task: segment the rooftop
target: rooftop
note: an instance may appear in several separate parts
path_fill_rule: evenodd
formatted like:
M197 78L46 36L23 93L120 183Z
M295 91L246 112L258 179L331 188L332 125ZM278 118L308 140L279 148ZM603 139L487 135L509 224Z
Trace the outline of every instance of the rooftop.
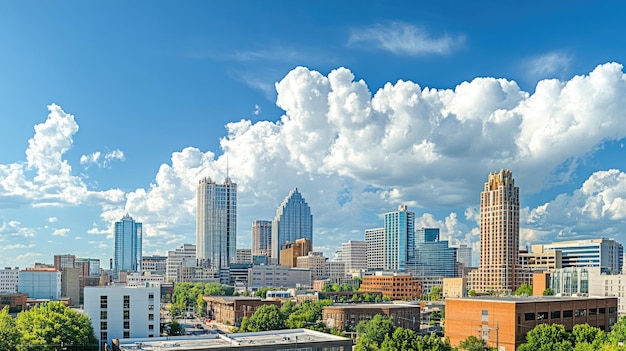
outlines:
M189 350L220 349L251 347L265 347L277 345L303 344L337 342L345 342L351 345L351 339L306 329L288 329L271 331L229 334L225 335L215 334L196 336L165 337L149 338L120 339L119 344L120 350L125 351L135 350L158 351L172 350L176 351Z
M405 308L410 307L408 308L414 307L419 308L420 306L419 304L401 303L343 303L339 304L334 304L330 306L325 306L328 308L366 308L370 309L375 308L385 308L394 309Z
M498 302L519 303L546 302L557 301L593 300L610 298L612 297L590 296L475 296L477 297L453 298L448 298L445 300L457 300L480 301Z

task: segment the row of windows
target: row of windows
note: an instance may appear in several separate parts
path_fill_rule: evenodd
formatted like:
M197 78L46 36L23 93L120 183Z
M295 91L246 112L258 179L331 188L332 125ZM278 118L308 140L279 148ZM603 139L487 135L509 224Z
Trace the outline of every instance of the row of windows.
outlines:
M566 310L562 311L562 317L565 318L578 317L582 317L588 315L606 314L606 308L593 308L588 310L586 309ZM548 320L548 312L531 312L529 313L524 313L524 321L535 320ZM550 319L557 319L561 318L561 311L550 311ZM609 307L609 314L613 314L617 313L617 307Z

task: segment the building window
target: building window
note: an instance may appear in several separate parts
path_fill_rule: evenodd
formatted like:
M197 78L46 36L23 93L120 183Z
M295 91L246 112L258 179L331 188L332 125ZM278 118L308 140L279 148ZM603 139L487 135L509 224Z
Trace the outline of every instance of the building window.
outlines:
M100 324L100 330L102 331L106 331L108 327L108 323L106 321L102 321Z
M148 316L150 321L153 321L154 319L154 314L150 313L152 314L148 314L150 315Z
M599 308L599 314L604 314L606 313L606 309L604 308Z
M107 296L101 296L100 298L100 302L101 308L107 308L108 305L107 300Z
M123 336L125 338L130 338L130 331L124 331Z
M130 329L130 325L129 321L124 321L123 324L123 329Z
M151 301L152 300L154 299L154 294L152 293L150 293L148 297Z
M128 311L123 311L123 318L124 320L128 320L129 318L129 316L130 312Z
M488 310L482 310L481 313L481 321L484 322L488 322Z
M586 309L576 309L575 312L575 317L581 317L586 315Z
M548 318L548 312L538 312L537 315L537 320L547 320Z
M571 310L567 310L563 311L563 317L565 318L572 317L573 315L573 311Z
M525 313L524 316L524 320L527 321L531 320L535 320L535 313Z
M596 315L597 313L597 309L593 308L594 309L589 309L589 315Z
M148 309L150 310L154 310L154 305L150 304L149 306L148 304Z
M551 319L560 319L560 311L552 311L551 314Z
M153 326L152 324L148 326L149 331L150 330L154 330L154 324Z
M609 307L609 314L613 314L617 313L617 307Z
M123 298L123 308L130 308L130 296L126 295Z
M106 332L101 332L100 335L100 340L107 340L108 338L108 333Z
M107 318L107 311L101 311L100 314L100 319L102 320L106 320Z

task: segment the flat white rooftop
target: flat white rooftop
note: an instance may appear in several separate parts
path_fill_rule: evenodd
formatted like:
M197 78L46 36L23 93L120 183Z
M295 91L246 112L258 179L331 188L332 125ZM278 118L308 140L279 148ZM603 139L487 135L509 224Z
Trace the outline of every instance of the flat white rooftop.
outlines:
M119 339L119 349L124 351L139 350L144 350L149 351L154 350L165 351L170 350L174 351L193 350L216 349L266 348L270 347L272 348L290 345L318 345L331 344L338 345L340 344L351 345L351 339L306 329L287 329L287 330L226 334L227 335L214 334L195 336L186 336L146 338Z

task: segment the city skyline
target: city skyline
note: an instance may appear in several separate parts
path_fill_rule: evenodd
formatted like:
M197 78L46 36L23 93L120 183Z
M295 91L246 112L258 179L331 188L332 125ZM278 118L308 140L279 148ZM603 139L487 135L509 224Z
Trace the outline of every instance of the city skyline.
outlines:
M605 237L626 242L626 175L623 164L626 123L625 45L620 45L626 5L615 1L598 4L532 2L523 6L493 2L420 4L379 2L305 3L198 3L146 5L141 0L120 8L116 4L40 3L33 7L17 2L0 5L0 97L3 103L0 136L0 265L26 267L64 253L99 259L105 269L114 254L114 223L127 212L143 224L143 253L165 255L169 250L195 242L196 186L200 178L224 179L227 172L238 185L237 243L241 249L251 247L251 222L273 217L277 205L294 186L302 190L315 216L314 249L331 257L343 241L364 239L364 229L380 226L382 214L406 203L415 213L415 227L441 228L441 240L471 246L478 258L478 197L486 173L511 168L520 187L520 246L564 240Z

